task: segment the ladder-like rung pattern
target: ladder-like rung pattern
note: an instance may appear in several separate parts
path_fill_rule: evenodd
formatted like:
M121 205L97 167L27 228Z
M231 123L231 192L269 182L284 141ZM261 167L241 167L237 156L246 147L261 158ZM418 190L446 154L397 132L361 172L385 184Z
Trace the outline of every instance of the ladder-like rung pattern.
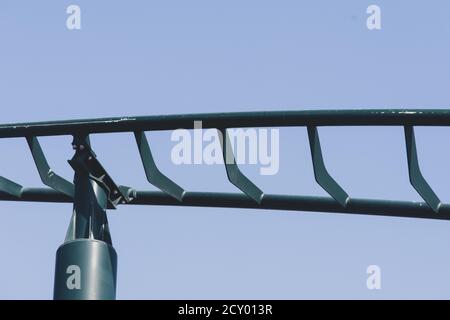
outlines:
M74 192L74 184L59 176L50 168L37 137L42 136L73 135L74 139L75 156L69 162L75 170L84 170L108 192L108 208L114 208L121 203L134 204L253 208L366 214L437 219L450 219L450 205L442 203L423 176L420 170L414 133L414 126L450 126L450 110L322 110L318 111L252 112L242 113L198 114L144 117L130 117L61 121L0 125L0 138L21 137L26 139L41 179L48 188L28 188L6 178L0 176L0 200L36 201L43 202L73 202ZM410 184L426 202L391 201L371 199L355 199L350 197L328 172L324 163L318 131L319 126L366 126L400 126L404 127L407 160ZM315 180L332 198L305 196L266 194L242 173L236 163L227 131L228 128L269 127L293 127L307 127ZM227 177L243 194L236 194L201 192L188 192L161 172L155 162L145 132L150 131L183 129L194 129L195 121L202 121L202 128L214 128L218 130ZM141 191L116 184L97 158L89 143L90 133L130 132L134 134L138 150L148 182L158 188L162 192Z

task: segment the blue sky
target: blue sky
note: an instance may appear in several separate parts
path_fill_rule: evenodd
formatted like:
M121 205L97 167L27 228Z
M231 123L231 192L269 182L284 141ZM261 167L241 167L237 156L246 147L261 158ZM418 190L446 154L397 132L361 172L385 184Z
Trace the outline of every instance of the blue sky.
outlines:
M111 116L123 116L236 111L371 108L444 108L449 107L450 5L448 1L237 1L4 1L0 2L0 103L1 123ZM450 243L449 222L438 221L312 213L230 209L123 206L108 215L114 244L119 256L118 299L242 299L357 298L367 299L394 298L450 298L450 254L446 245ZM55 251L63 241L71 212L71 205L1 202L0 207L0 252L3 258L0 267L0 298L50 299L52 295ZM366 127L362 128L319 128L325 160L330 172L351 196L385 199L420 200L408 182L403 131L400 127ZM267 193L326 195L314 181L305 128L280 129L280 170L276 176L259 176L258 166L242 166L242 170ZM155 190L146 182L132 134L112 134L92 136L92 145L99 158L118 183L142 189ZM237 191L227 180L222 166L176 166L170 162L170 132L148 134L155 159L162 170L187 190ZM446 146L450 133L447 128L417 128L416 137L422 171L443 201L449 203L450 151ZM41 184L24 139L1 140L0 174L25 185L37 186ZM74 173L66 161L72 156L70 136L40 139L54 170L70 180ZM74 32L66 29L66 6L76 4L81 7L82 29ZM381 7L382 30L370 31L366 28L366 8L373 3ZM382 290L368 290L366 268L373 264L379 265L382 273Z

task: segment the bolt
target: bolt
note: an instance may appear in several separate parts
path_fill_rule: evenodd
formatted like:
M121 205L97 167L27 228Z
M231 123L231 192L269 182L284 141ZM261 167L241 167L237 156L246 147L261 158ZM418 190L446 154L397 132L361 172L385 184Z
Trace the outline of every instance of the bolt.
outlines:
M85 149L85 146L84 145L80 145L79 148L81 151Z

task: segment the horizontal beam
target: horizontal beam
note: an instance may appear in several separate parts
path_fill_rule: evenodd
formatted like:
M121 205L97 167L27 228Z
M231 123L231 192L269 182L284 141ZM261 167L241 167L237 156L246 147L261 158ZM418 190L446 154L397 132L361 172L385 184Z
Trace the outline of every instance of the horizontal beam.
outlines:
M388 216L410 218L418 218L440 220L450 220L450 205L444 203L440 208L439 213L434 213L427 204L423 202L382 200L363 199L349 198L345 209L331 197L303 196L265 194L260 205L244 194L201 192L186 192L182 202L163 192L155 191L136 191L134 199L128 205L148 205L209 207L260 209L321 212L381 216ZM20 199L5 192L0 192L0 200L72 203L72 199L68 196L49 188L23 188Z
M107 118L27 123L6 124L0 125L0 138L35 136L73 135L97 133L169 130L179 128L194 129L194 121L202 121L202 128L229 128L262 127L309 126L422 126L450 126L450 110L446 109L362 109L360 110L326 110L292 111L252 112L222 113L213 113L153 116Z

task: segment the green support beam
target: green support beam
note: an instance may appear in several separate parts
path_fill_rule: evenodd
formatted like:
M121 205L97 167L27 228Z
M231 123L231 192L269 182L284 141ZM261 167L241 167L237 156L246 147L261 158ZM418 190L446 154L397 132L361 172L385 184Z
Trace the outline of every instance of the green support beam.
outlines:
M26 139L43 184L49 188L30 188L0 176L0 200L73 203L73 210L65 240L58 250L56 255L54 299L114 299L116 294L117 255L113 247L107 219L107 209L115 209L120 205L157 205L261 209L320 212L444 220L450 220L450 204L442 203L427 182L420 170L414 132L415 126L450 126L450 110L377 109L373 110L335 110L259 112L179 115L111 118L12 124L0 125L0 138L22 137ZM318 132L320 126L403 126L405 134L406 155L410 182L425 202L351 198L329 173L325 167ZM241 172L237 164L227 132L228 128L273 127L307 127L314 174L317 182L331 197L266 194ZM196 121L202 121L202 128L218 129L225 167L229 181L239 189L242 193L187 192L161 172L154 161L145 133L149 131L184 129L194 129ZM117 184L100 162L91 147L89 140L89 134L127 132L134 134L147 180L162 191L139 190ZM50 167L38 140L38 136L54 136L71 135L74 139L72 144L75 154L69 162L74 171L74 182L70 182L55 173Z

